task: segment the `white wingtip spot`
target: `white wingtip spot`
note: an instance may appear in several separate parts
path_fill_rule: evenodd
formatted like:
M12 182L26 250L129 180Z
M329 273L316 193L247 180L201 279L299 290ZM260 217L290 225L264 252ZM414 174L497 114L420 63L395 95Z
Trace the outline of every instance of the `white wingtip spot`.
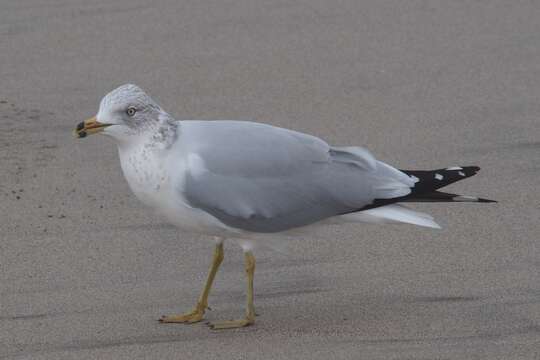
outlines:
M463 170L463 168L461 167L455 166L450 167L446 168L446 170Z
M410 175L410 177L415 183L419 181L419 178L413 175Z
M466 176L466 174L464 172L460 171L457 173L461 176Z
M434 177L435 177L435 179L439 180L443 180L444 177L442 177L444 176L438 173L436 173Z

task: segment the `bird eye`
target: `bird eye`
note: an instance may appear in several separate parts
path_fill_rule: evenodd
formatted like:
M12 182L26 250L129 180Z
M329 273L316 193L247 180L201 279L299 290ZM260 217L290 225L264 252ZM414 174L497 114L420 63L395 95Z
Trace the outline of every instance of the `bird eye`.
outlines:
M137 111L136 108L133 107L129 107L126 111L127 115L131 117L135 115L136 111Z

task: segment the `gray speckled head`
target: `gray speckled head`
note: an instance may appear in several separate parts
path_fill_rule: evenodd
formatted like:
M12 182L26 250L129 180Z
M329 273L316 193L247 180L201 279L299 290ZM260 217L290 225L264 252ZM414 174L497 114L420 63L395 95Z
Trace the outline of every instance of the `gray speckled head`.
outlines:
M166 133L174 130L174 119L168 114L147 94L138 86L131 84L125 84L115 89L106 95L101 101L97 118L100 123L115 125L107 127L103 134L109 135L119 140L126 140L129 136L145 134L150 134L154 137L166 138Z

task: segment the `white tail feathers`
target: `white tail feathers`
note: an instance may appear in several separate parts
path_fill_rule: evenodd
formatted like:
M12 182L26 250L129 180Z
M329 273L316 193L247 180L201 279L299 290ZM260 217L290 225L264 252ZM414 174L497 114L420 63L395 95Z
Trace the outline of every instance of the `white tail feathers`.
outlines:
M396 204L392 204L383 206L371 209L343 215L340 217L346 221L385 224L405 223L420 226L439 229L441 228L430 215L412 210L402 205Z

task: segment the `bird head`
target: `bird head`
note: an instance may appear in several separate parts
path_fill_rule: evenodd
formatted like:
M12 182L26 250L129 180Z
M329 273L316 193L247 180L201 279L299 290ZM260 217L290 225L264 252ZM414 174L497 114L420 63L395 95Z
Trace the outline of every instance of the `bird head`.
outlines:
M135 137L140 137L159 129L162 124L171 120L170 116L148 95L138 86L131 84L125 84L108 93L101 101L97 115L78 124L74 131L74 135L79 138L83 138L89 135L99 133L113 137L118 142L126 142Z

